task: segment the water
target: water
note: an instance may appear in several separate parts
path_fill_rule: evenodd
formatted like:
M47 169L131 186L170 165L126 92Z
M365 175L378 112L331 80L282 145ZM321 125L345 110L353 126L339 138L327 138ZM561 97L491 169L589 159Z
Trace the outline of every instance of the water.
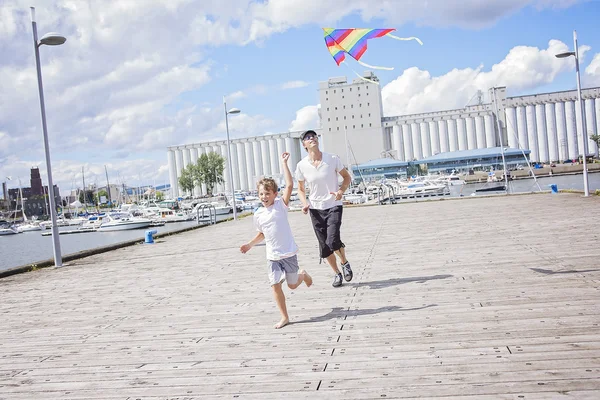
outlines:
M564 189L571 189L583 191L583 174L576 175L568 175L541 177L536 179L542 192L550 190L549 184L556 184L559 190ZM522 193L539 191L538 187L533 179L522 179L509 182L510 193ZM594 193L596 189L600 189L600 173L588 173L588 180L590 193ZM470 196L477 189L484 187L486 183L466 184L462 190L463 196ZM460 195L461 186L453 186L451 192L452 196ZM495 192L477 193L477 195L487 195L492 194ZM500 185L504 182L496 182L487 185ZM496 192L503 194L505 192Z
M42 236L40 230L12 235L0 236L0 271L53 258L52 236ZM66 255L82 251L137 239L144 239L146 229L156 230L157 234L171 232L191 227L196 226L196 221L181 222L168 223L163 226L121 231L83 233L60 235L61 255ZM229 219L232 214L227 215L218 215L217 220ZM76 226L58 228L62 230L75 230Z
M7 269L53 258L52 241L51 236L41 236L40 231L35 231L14 235L0 236L0 270ZM61 252L65 255L85 250L104 246L135 239L143 239L146 228L125 231L84 233L60 236ZM536 179L542 191L549 191L549 184L556 184L559 189L568 189L583 190L583 179L581 174L546 177ZM516 193L539 191L533 179L524 179L510 182L511 191ZM482 183L457 186L451 186L451 195L446 197L471 196L476 190L486 185ZM170 232L196 225L194 221L177 223L170 223L160 227L152 227L160 233ZM591 173L589 177L589 185L591 193L600 188L600 173ZM219 221L232 215L218 216ZM494 192L481 193L487 195L494 194ZM72 226L60 229L74 229ZM418 201L428 201L426 198ZM505 192L495 192L503 194Z

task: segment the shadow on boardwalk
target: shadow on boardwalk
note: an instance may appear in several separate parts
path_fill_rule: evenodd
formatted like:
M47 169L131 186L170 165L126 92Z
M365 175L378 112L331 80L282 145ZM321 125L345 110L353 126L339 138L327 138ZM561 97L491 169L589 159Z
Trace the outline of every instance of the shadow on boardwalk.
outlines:
M453 277L453 275L446 274L442 275L437 275L421 277L397 278L386 280L381 281L365 282L358 283L357 287L367 287L370 289L380 289L402 284L411 283L424 283L428 281L433 280L445 279Z
M536 268L530 268L532 271L547 275L562 274L568 274L585 273L596 272L600 271L600 269L575 270L556 271L548 270L550 269Z
M321 322L341 317L348 317L368 315L377 314L385 312L410 311L415 311L437 306L437 304L430 304L425 306L412 308L405 308L398 306L388 306L372 309L350 310L344 307L336 307L326 314L318 317L312 317L308 320L294 321L293 324L310 323Z

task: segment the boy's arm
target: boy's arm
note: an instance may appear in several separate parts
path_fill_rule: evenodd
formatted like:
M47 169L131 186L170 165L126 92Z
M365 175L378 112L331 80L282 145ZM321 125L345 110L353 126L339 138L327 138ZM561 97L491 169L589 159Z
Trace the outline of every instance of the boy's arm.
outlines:
M241 252L244 253L248 252L253 246L263 241L264 239L264 235L262 232L258 232L256 236L249 242L241 246L240 249Z
M293 181L291 172L288 165L288 161L290 157L290 153L284 152L281 157L282 170L283 172L286 185L285 189L282 192L281 196L284 203L287 206L293 190Z

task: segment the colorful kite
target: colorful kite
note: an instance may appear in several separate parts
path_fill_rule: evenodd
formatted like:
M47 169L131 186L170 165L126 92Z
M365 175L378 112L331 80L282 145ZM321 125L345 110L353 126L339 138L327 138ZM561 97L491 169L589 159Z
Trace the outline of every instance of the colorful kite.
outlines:
M366 67L374 69L391 70L394 68L374 66L365 63L359 60L367 49L367 40L387 36L397 40L416 40L419 44L423 44L421 40L415 37L403 38L398 37L390 34L396 29L345 29L323 28L326 42L329 51L339 66L345 59L345 52L352 57L360 64Z

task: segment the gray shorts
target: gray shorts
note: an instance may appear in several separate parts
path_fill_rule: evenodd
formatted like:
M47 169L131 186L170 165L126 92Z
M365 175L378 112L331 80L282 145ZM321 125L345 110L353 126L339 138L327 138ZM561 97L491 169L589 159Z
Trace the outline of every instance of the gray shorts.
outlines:
M299 269L297 257L298 256L294 255L290 257L278 260L267 260L269 279L270 284L273 285L280 283L287 279L288 284L295 284L298 280L298 275Z

